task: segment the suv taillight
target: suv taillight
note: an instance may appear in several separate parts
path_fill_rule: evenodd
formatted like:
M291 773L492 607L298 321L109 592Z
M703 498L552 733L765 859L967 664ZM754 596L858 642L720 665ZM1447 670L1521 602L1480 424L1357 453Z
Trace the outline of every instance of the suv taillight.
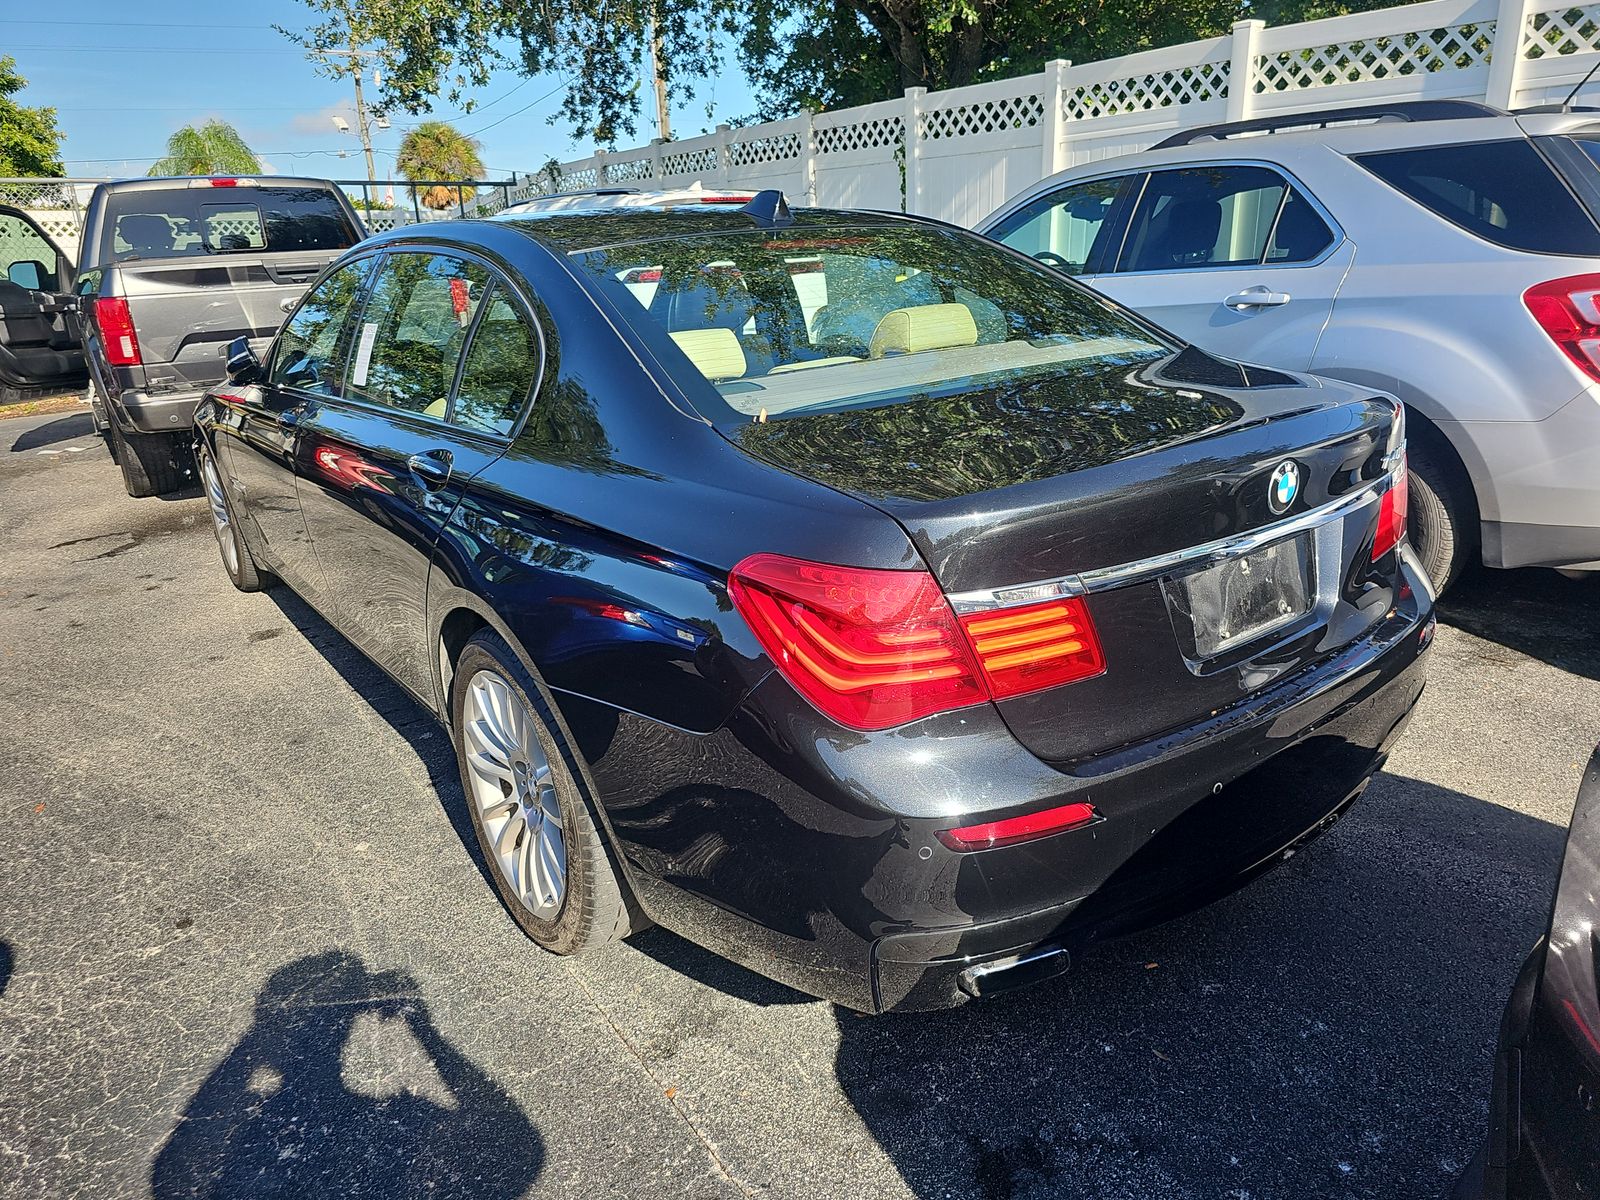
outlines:
M101 338L107 360L114 366L138 366L142 361L140 348L126 299L118 297L96 299L94 306L95 319L101 334Z
M929 572L841 567L760 553L741 561L729 575L732 601L786 679L828 717L855 729L884 729L939 712L1022 694L1102 673L1105 664L1083 601L1068 599L958 618Z
M1585 274L1561 278L1535 285L1523 294L1524 303L1536 321L1577 367L1591 378L1600 381L1600 274Z
M1408 509L1408 470L1406 454L1402 451L1392 484L1382 495L1376 533L1372 553L1372 560L1376 562L1395 549L1406 533Z

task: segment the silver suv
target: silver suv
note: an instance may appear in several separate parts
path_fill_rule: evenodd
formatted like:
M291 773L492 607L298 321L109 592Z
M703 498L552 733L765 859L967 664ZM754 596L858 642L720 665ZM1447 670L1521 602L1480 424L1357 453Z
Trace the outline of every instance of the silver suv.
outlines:
M1556 110L1512 114L1467 101L1426 101L1239 122L1185 131L1144 152L1079 166L1043 181L979 224L980 231L1060 268L1206 349L1232 358L1335 377L1393 392L1409 409L1412 537L1436 584L1444 588L1475 556L1496 567L1536 565L1600 572L1600 155L1600 112Z

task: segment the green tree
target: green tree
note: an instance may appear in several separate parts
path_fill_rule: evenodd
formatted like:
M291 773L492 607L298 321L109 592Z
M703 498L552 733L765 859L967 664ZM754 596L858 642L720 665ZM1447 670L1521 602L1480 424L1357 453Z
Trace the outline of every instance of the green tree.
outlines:
M797 5L750 5L739 0L303 0L322 19L294 37L317 58L359 45L370 48L382 68L381 108L420 113L441 97L471 112L468 95L508 68L526 75L555 74L567 80L561 114L576 135L607 145L634 134L641 70L656 40L663 74L678 104L693 98L699 85L725 71L723 47L731 42L737 62L756 87L763 115L787 116L800 106L829 108L888 99L913 86L939 89L1030 73L1053 57L1085 62L1227 32L1234 20L1259 15L1279 23L1386 6L1391 0L806 0Z
M65 170L58 154L63 136L56 127L56 110L52 107L23 107L12 98L26 86L26 80L17 72L15 58L0 55L0 176L61 176Z
M177 130L167 141L166 156L156 161L147 172L148 176L171 176L225 174L259 174L263 170L260 161L233 126L220 120L212 119L199 126L189 125Z
M481 178L485 169L480 156L480 144L447 122L434 120L422 122L407 132L401 143L397 157L398 170L407 180L449 180ZM424 205L436 209L443 209L472 198L476 189L434 186L421 190L419 197Z

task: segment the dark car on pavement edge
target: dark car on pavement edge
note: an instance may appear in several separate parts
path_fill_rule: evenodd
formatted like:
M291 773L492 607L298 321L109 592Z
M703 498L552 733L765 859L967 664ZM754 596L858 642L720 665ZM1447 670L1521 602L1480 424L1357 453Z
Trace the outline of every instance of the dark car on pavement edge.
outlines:
M1453 1200L1556 1200L1600 1196L1600 751L1598 747L1587 766L1570 826L1549 928L1521 968L1502 1020L1491 1095L1489 1135L1484 1148L1459 1184Z
M192 413L205 389L224 380L227 346L241 336L263 348L314 277L363 236L362 227L345 193L327 180L261 177L148 177L97 184L86 207L76 280L82 336L97 429L105 437L132 497L176 491L192 478Z
M937 1008L1060 972L1081 948L1222 895L1330 826L1378 770L1421 693L1432 596L1405 539L1404 425L1392 397L1211 358L1015 251L927 219L786 207L775 192L739 206L727 203L442 223L370 238L315 284L260 362L245 344L196 414L200 463L228 573L245 590L280 576L450 727L485 864L510 912L533 939L555 952L576 952L653 921L772 977L861 1011Z

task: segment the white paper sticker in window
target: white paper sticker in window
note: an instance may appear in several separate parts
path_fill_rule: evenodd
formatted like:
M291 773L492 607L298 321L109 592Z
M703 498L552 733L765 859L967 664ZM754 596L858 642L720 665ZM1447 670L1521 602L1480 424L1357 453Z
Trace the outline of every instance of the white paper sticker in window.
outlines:
M356 358L353 366L352 385L360 387L367 385L372 351L378 329L378 322L364 322L358 345Z

